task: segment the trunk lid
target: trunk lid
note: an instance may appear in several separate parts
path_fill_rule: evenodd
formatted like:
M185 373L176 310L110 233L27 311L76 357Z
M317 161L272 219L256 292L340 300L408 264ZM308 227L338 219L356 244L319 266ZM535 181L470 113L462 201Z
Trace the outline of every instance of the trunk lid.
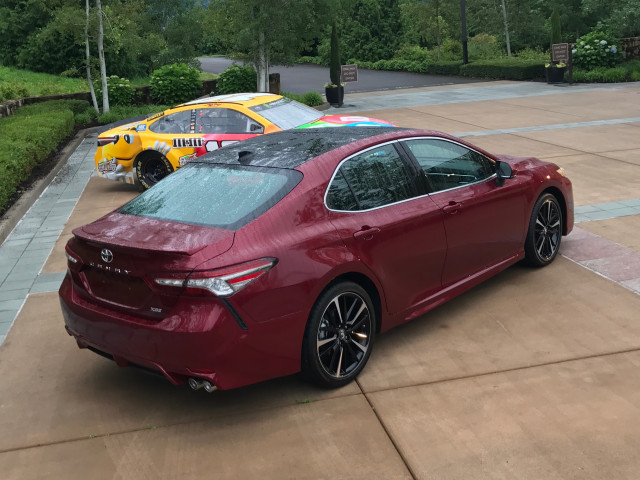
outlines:
M74 230L74 237L67 246L81 261L78 270L71 269L74 280L80 287L79 293L88 302L126 313L144 317L150 320L160 320L166 316L180 296L180 289L174 291L160 288L152 281L158 274L169 273L186 275L198 265L227 251L233 244L234 232L230 230L184 224L115 213L111 213L97 221Z

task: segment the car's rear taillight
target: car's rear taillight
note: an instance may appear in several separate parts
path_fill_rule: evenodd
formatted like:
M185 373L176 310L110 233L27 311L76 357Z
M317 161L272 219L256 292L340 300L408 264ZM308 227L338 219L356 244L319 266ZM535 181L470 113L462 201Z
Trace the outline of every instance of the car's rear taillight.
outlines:
M73 271L78 271L81 269L82 265L82 260L75 254L68 249L68 247L65 247L65 255L68 261L68 268Z
M195 271L190 274L183 276L179 274L162 275L153 279L153 283L161 287L178 288L184 288L183 294L200 295L213 294L220 297L229 297L254 281L276 265L278 259L272 258L264 258L241 264L214 270L200 271Z
M99 137L97 139L97 143L98 147L100 147L113 143L117 143L119 139L119 135L113 135L115 136L111 136Z

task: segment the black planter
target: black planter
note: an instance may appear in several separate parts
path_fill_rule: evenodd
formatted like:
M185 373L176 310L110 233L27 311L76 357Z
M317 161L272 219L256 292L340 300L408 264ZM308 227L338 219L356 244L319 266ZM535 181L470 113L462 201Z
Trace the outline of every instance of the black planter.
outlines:
M547 83L551 84L554 83L562 83L564 79L565 68L563 67L557 68L559 67L548 67L545 69L546 75Z
M343 102L344 94L344 86L337 86L335 87L329 86L325 88L325 95L328 103L335 107L336 106L342 106Z

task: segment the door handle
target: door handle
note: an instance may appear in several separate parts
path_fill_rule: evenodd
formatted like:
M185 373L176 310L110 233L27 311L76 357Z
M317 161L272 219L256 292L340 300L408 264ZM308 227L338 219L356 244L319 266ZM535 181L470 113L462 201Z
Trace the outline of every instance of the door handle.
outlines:
M371 240L376 233L380 232L380 228L374 227L367 227L366 229L364 226L361 230L354 233L353 236L356 239Z
M462 203L455 202L450 200L449 204L443 207L442 210L444 213L455 214L462 208Z

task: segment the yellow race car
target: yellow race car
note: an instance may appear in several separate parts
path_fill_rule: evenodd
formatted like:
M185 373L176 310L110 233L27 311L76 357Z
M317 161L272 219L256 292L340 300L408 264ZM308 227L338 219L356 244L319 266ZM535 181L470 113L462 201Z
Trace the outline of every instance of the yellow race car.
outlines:
M325 117L317 110L279 95L264 93L242 93L202 98L175 107L149 117L144 120L116 127L101 133L97 140L98 147L95 156L96 168L99 175L105 178L135 184L144 189L150 188L161 179L196 157L230 144L256 136L293 128L325 127L363 125L394 126L388 122L367 117L334 115Z

